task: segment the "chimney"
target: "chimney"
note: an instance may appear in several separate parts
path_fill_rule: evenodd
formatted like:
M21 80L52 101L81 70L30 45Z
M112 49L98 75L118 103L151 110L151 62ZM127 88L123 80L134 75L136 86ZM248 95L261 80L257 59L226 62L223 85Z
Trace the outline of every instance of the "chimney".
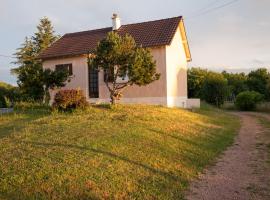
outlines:
M113 14L112 21L112 29L114 30L118 30L121 26L121 21L118 15L117 14Z

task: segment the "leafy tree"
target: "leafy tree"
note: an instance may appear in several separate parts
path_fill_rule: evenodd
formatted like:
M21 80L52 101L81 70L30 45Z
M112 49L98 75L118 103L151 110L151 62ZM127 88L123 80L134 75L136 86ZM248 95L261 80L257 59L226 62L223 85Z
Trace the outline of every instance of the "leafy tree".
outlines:
M270 100L270 89L269 85L270 79L270 74L267 70L266 68L261 68L254 71L251 71L248 75L247 84L249 88L250 91L255 91L260 93L264 95L267 100Z
M207 102L211 104L213 104L219 107L223 104L227 96L228 92L228 85L227 81L223 76L222 74L213 72L209 72L204 82L202 89L202 98Z
M156 71L156 64L149 50L137 46L134 40L131 36L127 35L122 37L114 32L110 32L105 39L100 42L93 55L89 57L89 66L97 70L104 70L104 80L107 87L110 93L111 104L115 104L115 101L121 98L123 90L128 87L134 85L143 86L149 84L154 81L159 79L160 75ZM120 79L125 80L127 77L127 81L117 81Z
M194 68L194 67L188 70L188 94L189 98L200 98L201 96L201 92L206 76L207 78L208 70L199 68Z
M222 72L222 73L225 78L226 78L228 82L229 96L234 100L237 95L242 92L248 90L248 87L246 83L247 79L247 75L246 77L245 73L229 73L225 71Z
M48 18L44 17L40 21L39 25L37 27L37 31L31 39L27 38L26 37L25 41L17 51L15 55L17 59L15 63L19 68L12 69L12 73L16 75L18 79L17 82L20 89L25 99L29 99L37 101L41 101L44 95L43 82L43 73L42 64L38 57L42 50L46 49L48 47L54 42L58 39L58 36L54 35L54 31L50 21Z

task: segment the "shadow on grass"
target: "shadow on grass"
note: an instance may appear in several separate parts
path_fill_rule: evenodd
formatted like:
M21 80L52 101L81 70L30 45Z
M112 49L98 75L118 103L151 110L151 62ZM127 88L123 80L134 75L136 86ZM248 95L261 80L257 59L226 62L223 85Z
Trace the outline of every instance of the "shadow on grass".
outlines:
M130 159L123 156L119 155L106 151L89 147L86 147L74 145L64 144L58 143L52 144L54 143L46 143L34 142L30 142L18 141L20 142L36 146L49 147L60 147L76 149L83 151L90 151L94 153L101 154L119 160L129 163L142 168L151 172L155 174L160 175L166 178L168 178L174 181L184 181L177 176L171 173L160 170L139 162L138 161L134 161Z
M94 192L90 191L83 190L79 192L77 191L73 191L71 190L64 194L65 196L65 198L59 195L46 193L44 191L44 195L41 191L34 193L28 193L20 189L20 190L17 189L13 191L0 192L0 199L3 200L26 200L33 199L38 200L57 199L68 199L73 200L77 199L82 200L98 200L102 199L98 197Z
M18 132L22 130L24 128L30 123L37 120L47 116L50 113L46 112L31 112L33 111L26 112L22 112L18 111L18 112L6 115L6 116L11 117L13 116L11 115L21 114L25 115L24 116L20 118L14 119L11 118L10 121L9 121L5 123L1 123L0 130L0 139L7 137L11 134L15 132L15 131Z

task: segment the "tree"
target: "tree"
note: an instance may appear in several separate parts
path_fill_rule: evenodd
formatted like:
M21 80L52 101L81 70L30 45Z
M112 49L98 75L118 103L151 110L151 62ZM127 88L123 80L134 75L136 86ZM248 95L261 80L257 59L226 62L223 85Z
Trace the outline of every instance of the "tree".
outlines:
M188 70L188 94L189 98L200 98L201 96L201 92L203 85L208 73L208 70L199 68L194 68L194 67Z
M235 105L241 110L247 111L254 110L256 108L257 104L261 102L263 99L263 95L257 92L253 91L244 91L246 92L241 92L241 93L237 95Z
M54 42L58 39L58 36L54 35L54 31L50 21L48 18L44 17L40 21L39 25L37 27L37 31L31 39L27 38L26 37L25 41L17 51L15 54L17 60L13 63L19 66L13 70L12 68L12 73L16 75L18 80L17 81L19 87L25 99L29 99L37 101L41 101L44 97L43 78L43 72L41 60L37 59L42 50L46 49L48 47Z
M228 83L229 97L230 95L231 99L235 100L236 96L240 93L248 90L248 87L246 83L247 79L247 75L246 77L245 73L228 73L225 71L222 72L222 73L225 78L227 79Z
M6 83L0 81L0 108L8 106L8 103L12 104L19 99L20 94L19 96L18 88Z
M202 96L205 101L211 104L213 104L219 107L223 104L227 96L228 92L227 81L223 76L222 74L213 72L209 72L204 82L202 89Z
M38 54L42 51L47 48L53 43L60 38L59 37L58 35L55 35L54 27L52 25L51 21L46 17L43 18L39 20L41 21L37 27L37 31L32 38L35 47L35 51Z
M45 69L43 72L42 81L42 83L44 87L44 91L45 95L44 96L44 100L45 104L49 104L50 99L50 95L49 90L52 89L63 87L65 86L67 81L70 81L70 78L68 70L65 70L53 71L49 69Z
M259 92L259 93L264 95L264 97L268 100L270 100L270 93L269 86L270 78L270 74L267 70L266 68L261 68L254 71L251 71L248 75L247 84L250 91L254 91Z
M110 32L105 39L102 40L98 45L93 55L89 57L89 67L98 70L102 70L104 73L104 80L107 87L110 93L111 104L115 104L115 101L120 99L125 88L133 85L144 86L154 81L159 79L160 74L156 72L156 64L149 50L141 47L137 46L134 40L131 36L127 35L122 37L115 32ZM126 80L124 81L119 81L119 79Z

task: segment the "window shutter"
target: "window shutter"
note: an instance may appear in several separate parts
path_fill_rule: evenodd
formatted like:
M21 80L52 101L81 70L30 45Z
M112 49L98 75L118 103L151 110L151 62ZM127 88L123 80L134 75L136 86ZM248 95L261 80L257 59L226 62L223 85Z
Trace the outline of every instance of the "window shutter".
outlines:
M72 64L69 64L68 66L69 74L70 76L74 74L73 73Z

